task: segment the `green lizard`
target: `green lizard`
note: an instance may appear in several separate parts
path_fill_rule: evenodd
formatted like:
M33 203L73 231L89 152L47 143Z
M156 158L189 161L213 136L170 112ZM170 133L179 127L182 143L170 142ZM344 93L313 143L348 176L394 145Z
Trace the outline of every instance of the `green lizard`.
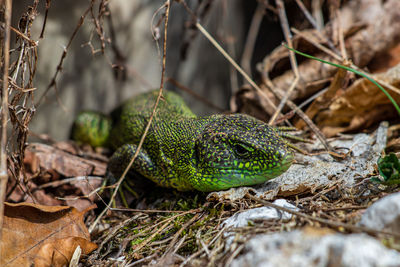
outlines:
M262 183L283 173L289 168L293 160L293 155L286 143L280 136L278 130L250 116L242 114L226 115L221 114L204 117L198 117L192 113L181 97L174 93L164 91L155 116L144 142L143 146L132 166L135 171L164 187L172 187L181 191L185 191L194 189L207 192L228 189L232 187L249 186ZM141 94L127 101L108 116L93 112L81 112L75 121L72 131L72 138L81 142L88 143L94 146L105 146L115 150L109 162L108 169L115 178L119 178L131 160L149 119L158 91L153 91L148 93Z

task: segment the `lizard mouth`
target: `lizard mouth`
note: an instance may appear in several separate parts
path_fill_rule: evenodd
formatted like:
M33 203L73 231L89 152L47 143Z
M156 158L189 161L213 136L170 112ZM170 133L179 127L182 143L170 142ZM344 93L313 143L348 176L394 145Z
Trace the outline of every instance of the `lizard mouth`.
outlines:
M292 153L288 152L290 153L287 153L281 162L280 165L282 172L282 173L289 169L289 168L293 162L294 161L294 157Z
M234 187L247 186L251 186L263 183L280 175L289 169L294 159L293 155L289 151L283 158L279 164L272 168L255 172L252 171L234 168L217 168L220 170L220 174L216 174L211 177L204 178L197 181L201 182L194 186L197 190L206 192L215 191L225 190Z

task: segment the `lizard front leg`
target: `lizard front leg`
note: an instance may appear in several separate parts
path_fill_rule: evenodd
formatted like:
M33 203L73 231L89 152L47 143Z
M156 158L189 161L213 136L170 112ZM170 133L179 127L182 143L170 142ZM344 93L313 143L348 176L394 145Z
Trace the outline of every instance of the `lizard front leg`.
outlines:
M108 178L115 180L120 178L124 171L128 166L134 155L136 153L137 145L133 144L125 144L117 149L112 156L109 161L108 168ZM145 149L141 148L139 153L132 165L131 169L143 176L157 183L157 177L160 177L161 171L156 165L153 161L148 154Z

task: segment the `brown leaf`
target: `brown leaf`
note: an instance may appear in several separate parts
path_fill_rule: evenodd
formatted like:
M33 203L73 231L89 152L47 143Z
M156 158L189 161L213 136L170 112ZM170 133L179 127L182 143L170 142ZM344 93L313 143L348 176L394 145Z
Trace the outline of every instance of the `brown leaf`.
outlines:
M73 206L79 210L83 210L90 206L97 198L97 194L89 194L101 186L102 182L101 176L105 174L107 160L104 156L93 153L82 152L77 146L70 142L58 142L51 146L38 143L34 143L28 146L25 151L26 156L24 160L26 175L28 179L27 184L23 183L16 187L10 184L9 188L14 188L11 200L14 202L19 202L24 201L47 205L64 205ZM81 153L85 153L85 158L76 155ZM67 177L71 179L61 179ZM30 191L30 195L25 193ZM64 198L63 201L58 198Z
M87 254L96 249L97 245L93 243L89 242L85 239L80 237L68 237L60 239L55 239L51 242L48 242L41 247L35 259L34 267L51 266L66 266L69 262L72 257L75 250L79 245L82 249L82 253Z
M396 111L388 98L376 85L364 78L358 80L341 95L335 98L330 104L328 108L319 112L315 117L315 122L325 135L329 137L341 132L353 131L369 127L379 122L383 119L389 119L398 116ZM395 87L398 87L400 83L400 63L398 65L384 73L371 76ZM389 91L389 92L398 104L400 100L399 95Z
M53 170L62 175L67 177L84 176L89 175L104 176L106 169L106 163L95 160L91 160L76 156L51 146L43 144L38 143L34 143L29 145L26 149L26 154L29 160L31 158L32 165L31 169L37 169L36 162L38 160L40 167L48 171Z
M327 91L315 99L307 109L306 114L310 119L314 119L315 116L322 110L327 109L334 99L337 94L341 94L343 90L341 90L346 80L347 71L343 69L338 69L338 71L336 74ZM306 123L302 120L301 120L296 123L296 127L301 129L305 127ZM347 67L351 67L350 66L349 62L341 63Z
M374 58L374 59L368 66L368 67L372 73L379 73L384 72L400 63L400 43L398 43L398 44L390 49L379 55L379 57Z
M1 258L0 263L1 266L31 266L33 262L37 266L65 266L69 261L78 244L86 255L95 249L98 246L90 241L90 235L83 221L83 217L86 212L94 208L94 205L81 213L74 208L63 206L48 206L26 203L15 204L5 203L4 222L0 247Z

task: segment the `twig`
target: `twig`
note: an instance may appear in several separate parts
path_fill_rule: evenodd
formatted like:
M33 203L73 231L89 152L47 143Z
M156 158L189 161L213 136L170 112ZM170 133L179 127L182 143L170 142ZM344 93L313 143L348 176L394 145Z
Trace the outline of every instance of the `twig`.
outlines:
M325 88L320 91L316 93L304 101L300 104L298 105L299 109L300 107L301 109L309 104L317 98L323 95L328 89L329 88Z
M231 255L228 259L225 264L226 266L230 266L231 263L236 256L242 251L245 246L244 244L241 244Z
M319 42L309 35L307 35L300 31L295 28L291 28L292 31L297 35L301 37L308 42L313 45L320 50L339 61L343 61L343 58L339 55L338 55L327 48Z
M220 108L204 97L198 94L189 88L183 85L174 79L172 78L167 78L167 82L169 82L175 86L196 98L205 104L216 110L223 113L224 109Z
M205 250L204 246L203 248L199 250L190 256L183 262L179 265L179 267L183 267L193 259L201 254L202 254ZM226 226L224 227L223 227L213 239L209 242L207 246L211 246L214 242L220 238L222 234L227 228Z
M107 19L109 27L110 37L111 49L114 54L114 61L117 63L112 64L112 66L115 70L115 75L117 79L121 79L125 80L126 79L127 71L129 71L129 69L126 62L127 61L126 57L119 47L118 44L115 31L111 12L108 5L105 6L105 7L108 14ZM147 85L147 80L146 82L144 78L137 74L135 70L131 70L131 71L136 77L141 82Z
M331 184L327 185L328 188L322 190L316 194L312 196L306 197L301 200L302 202L310 200L314 200L321 196L322 195L324 195L333 190L338 188L340 183L341 182L344 180L340 179Z
M14 82L12 78L9 79L10 84L14 90L15 89L16 89L22 92L22 93L26 93L31 92L36 90L38 88L23 88L18 85Z
M2 96L1 123L2 128L1 130L0 153L0 241L2 231L4 211L4 204L8 179L7 164L7 153L6 149L7 141L7 132L8 110L8 86L9 64L10 34L10 30L12 10L12 0L5 0L5 12L4 16L5 20L4 41L3 48L3 57L4 61L2 65L3 69L3 86L1 92Z
M199 236L199 244L200 244L202 248L205 252L208 258L210 257L210 252L208 248L205 244L202 239L201 240Z
M175 236L170 236L170 237L162 239L158 241L153 241L150 246L153 247L160 248L160 246L170 242L174 237ZM165 230L168 231L168 228ZM171 226L170 227L171 229Z
M251 61L255 45L255 44L259 30L260 25L264 15L264 4L260 2L258 2L258 4L254 13L250 26L246 40L241 60L241 65L245 72L246 71L251 76Z
M316 21L317 27L315 28L319 31L321 31L322 28L323 30L324 25L323 14L321 8L321 0L312 0L311 4L312 12Z
M196 209L193 210L185 211L179 214L174 215L170 217L159 222L158 223L151 226L150 229L152 228L156 228L157 227L161 224L165 222L168 222L178 217L186 215L186 214L190 214L195 212L199 212L202 210Z
M131 223L139 218L139 215L136 215L121 222L116 226L110 229L107 234L101 241L97 249L97 251L102 251L103 246L111 240L117 233L120 229L125 227L129 225Z
M173 210L154 210L148 209L144 210L140 209L119 208L111 208L110 210L114 211L131 212L151 213L176 213L183 214L199 212L201 210L199 209L194 209L189 211Z
M318 211L327 212L338 211L347 210L362 209L366 209L369 207L367 206L347 206L349 207L344 207L328 208L323 208Z
M187 237L187 235L184 235L182 239L177 243L174 249L171 254L174 255L172 254L176 254L177 250L178 251L185 241ZM179 255L177 255L175 256L182 257L181 261L182 259L182 263L183 262L185 258L184 258L181 256Z
M221 53L236 69L247 81L252 87L256 89L256 90L266 101L271 107L276 108L275 104L274 104L262 89L255 83L239 65L231 58L228 54L217 42L202 26L199 22L196 22L196 26L200 31Z
M37 43L31 39L23 33L22 33L17 29L11 26L10 25L10 29L13 31L18 35L30 43L30 45L34 47L37 46Z
M116 195L126 175L132 166L134 161L137 157L144 142L146 136L148 132L157 109L158 104L162 95L164 84L165 71L166 61L166 55L167 33L168 22L170 7L170 1L168 0L165 5L166 7L165 21L164 32L164 45L163 49L162 68L160 87L159 91L158 96L154 105L153 110L143 134L137 147L134 155L118 181L116 184L114 191L112 195L109 203L106 207L96 219L89 229L89 232L92 232L94 228L102 217L103 217L107 210L109 210L113 201L114 201Z
M162 258L166 258L170 253L170 252L173 248L182 232L192 224L199 218L200 214L198 213L197 213L177 231L174 235L173 239L169 244L169 245L164 254L162 257Z
M334 152L334 149L330 146L325 137L323 134L307 115L295 104L290 100L288 99L286 103L292 110L295 113L307 124L321 142L325 148L327 150L330 152ZM264 77L264 81L267 86L269 86L272 91L277 98L281 99L282 97L278 91L274 89L274 86L270 80Z
M310 22L313 27L319 31L322 29L320 27L314 18L307 9L304 5L304 3L300 0L295 0L297 4L302 11L305 16L309 22Z
M295 56L294 52L292 51L290 52L289 53L290 62L294 73L294 77L295 77L291 85L281 100L281 101L272 117L270 119L268 124L272 125L277 117L281 112L281 111L288 100L291 94L296 86L298 82L300 77ZM282 1L283 0L276 0L276 2L278 9L279 17L281 22L281 26L284 33L285 38L287 42L290 47L293 47L292 38L292 36L289 29L289 23L287 19L284 5Z
M341 13L338 8L336 11L337 25L338 38L339 40L341 54L344 61L348 61L347 50L346 52L344 37L343 29L341 23Z
M322 23L318 23L305 7L302 1L300 0L296 0L296 2L300 8L303 12L306 17L315 29L317 30L316 35L318 35L319 38L323 39L323 41L327 43L330 48L335 52L338 53L338 52L334 44L327 38L323 35L321 33L322 26L318 26ZM314 5L313 4L313 8L316 9ZM320 1L318 0L317 0L318 2Z
M42 102L49 91L50 89L56 86L56 80L60 72L61 72L64 60L66 58L67 52L71 45L78 31L81 27L82 26L87 15L90 11L93 5L95 0L92 0L89 6L81 17L76 26L74 32L73 32L69 41L63 52L55 73L51 81L39 99L39 100L36 105L37 108Z
M157 255L156 253L152 254L142 259L136 261L125 266L128 267L132 267L143 263L148 262L154 258L158 256ZM142 264L141 266L143 266Z
M99 5L97 18L96 16L95 16L93 8L93 4L91 7L90 13L92 17L95 28L96 31L101 44L101 53L104 54L105 52L106 40L104 36L104 31L101 25L102 25L102 16L104 15L106 8L106 4L105 6L104 1L101 1Z
M41 185L34 189L36 190L45 188L50 187L55 187L60 186L64 184L73 184L74 182L85 181L89 182L89 180L97 180L102 181L103 179L102 177L96 176L75 176L77 177L68 178L60 180L58 180L46 183Z
M384 86L389 90L395 93L400 95L400 89L398 88L397 88L391 84L390 84L386 81L382 80L378 78L374 78L378 83ZM372 75L370 74L365 72L356 66L352 64L351 66L356 69L362 73L366 75Z
M44 19L41 32L40 34L40 38L42 39L44 35L45 28L47 20L48 14L49 9L51 4L51 0L46 0L46 6Z
M132 253L134 253L138 251L148 244L154 237L170 224L170 220L171 221L173 217L171 217L171 218L167 220L167 222L160 227L159 227L157 231L156 231L150 236L141 243L136 247L134 248Z
M218 243L218 244L214 246L212 250L210 252L209 263L208 261L207 267L212 267L216 265L215 262L217 258L218 253L223 250L224 244L221 242Z
M239 90L238 74L237 73L236 69L231 65L229 65L229 73L230 83L231 93L232 95L236 94ZM235 54L236 54L234 43L234 37L230 36L232 35L228 35L223 38L226 40L227 50L229 54L236 58ZM247 72L249 73L250 76L251 74L251 72Z

